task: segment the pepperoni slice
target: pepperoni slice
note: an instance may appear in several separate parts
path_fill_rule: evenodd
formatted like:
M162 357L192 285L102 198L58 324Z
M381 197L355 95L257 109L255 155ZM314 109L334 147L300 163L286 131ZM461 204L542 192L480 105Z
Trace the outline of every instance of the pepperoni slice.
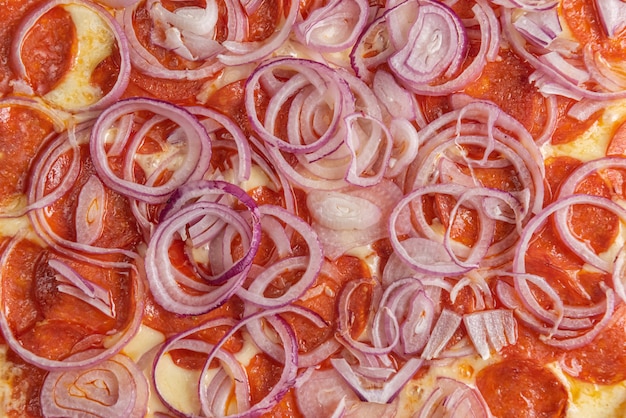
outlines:
M606 329L589 345L572 351L565 354L564 362L574 369L581 370L575 377L596 384L614 384L626 380L626 306L622 304L614 314L612 321Z
M606 152L607 156L626 156L626 122L624 122L618 126L613 135Z
M25 191L25 186L28 179L28 171L32 160L42 144L50 135L53 131L53 126L49 119L35 110L24 107L13 106L9 107L0 107L0 112L2 123L0 123L0 204L6 204L8 200Z
M575 140L586 131L599 119L602 114L603 110L599 110L584 120L577 119L568 115L569 110L576 102L570 99L558 98L558 120L556 128L551 137L551 142L555 145L567 143Z
M29 78L36 91L42 95L50 91L55 85L70 68L72 55L75 51L75 28L70 14L61 7L56 7L45 14L37 23L35 27L25 39L22 49L22 57Z
M566 179L569 174L582 164L581 161L572 157L561 156L557 157L552 157L545 160L545 177L550 193L546 193L546 199L550 198L550 202L553 197L557 195L561 183Z
M564 386L550 370L530 360L508 359L502 362L491 365L480 371L477 376L477 386L495 417L533 417L554 418L565 417L568 399L567 391Z
M310 297L304 298L296 303L303 306L320 315L330 326L323 328L319 328L308 320L298 315L287 313L282 315L290 324L295 332L299 343L299 349L301 353L306 353L317 347L332 336L336 329L337 317L337 303L343 287L348 282L369 277L368 269L360 259L348 256L342 256L333 262L336 274L331 277L321 274L312 288L315 293ZM350 300L350 310L353 314L352 333L355 338L362 333L366 326L370 315L371 301L371 286L365 284L358 287L354 292Z
M529 82L529 76L534 70L518 56L510 50L502 50L497 61L487 63L480 78L466 87L465 93L477 98L494 102L526 127L533 136L537 136L542 132L545 121L545 100L534 85ZM517 94L511 94L514 90Z

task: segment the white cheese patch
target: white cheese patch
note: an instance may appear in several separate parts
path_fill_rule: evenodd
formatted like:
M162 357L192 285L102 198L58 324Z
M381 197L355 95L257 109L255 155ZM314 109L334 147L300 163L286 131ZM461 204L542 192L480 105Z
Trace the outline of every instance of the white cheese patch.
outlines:
M44 96L45 100L66 110L72 111L82 109L91 105L98 101L104 95L100 87L92 85L90 81L95 67L112 53L115 38L110 28L100 16L89 8L75 4L69 4L62 7L69 12L76 29L77 45L77 53L71 67L55 88Z
M353 256L361 259L365 263L373 277L382 278L381 259L378 255L373 249L371 245L366 245L368 246L363 246L354 248L346 252L346 255Z
M197 414L200 409L199 400L197 394L197 389L200 376L200 371L184 369L176 365L169 354L164 354L158 364L155 371L155 377L162 395L169 403L179 410L191 414Z
M136 362L145 354L158 345L165 341L165 335L158 331L144 325L141 325L139 331L123 349L122 353L129 357Z
M241 183L241 188L247 191L253 190L259 187L266 187L272 190L277 191L275 186L264 171L258 166L253 164L251 167L250 175L249 179Z
M577 418L581 417L590 418L621 417L626 409L626 382L621 382L614 385L599 385L585 382L566 375L557 363L552 363L547 365L564 385L569 393L569 403L566 418Z
M545 160L552 157L570 156L584 162L604 157L606 156L606 152L616 128L624 121L624 115L626 115L626 103L622 101L607 107L601 117L586 131L575 140L564 144L552 145L549 141L540 148Z
M175 171L184 163L185 153L182 145L176 145L168 144L163 151L157 153L143 154L137 154L134 159L137 164L143 170L147 177L150 177L158 169L163 171L162 164L167 163L166 167L172 171Z

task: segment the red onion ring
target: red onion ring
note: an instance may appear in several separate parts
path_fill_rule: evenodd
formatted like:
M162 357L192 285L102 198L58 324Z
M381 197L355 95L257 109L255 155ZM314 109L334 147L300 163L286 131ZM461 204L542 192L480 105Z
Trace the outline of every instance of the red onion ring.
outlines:
M316 235L311 227L300 218L277 206L271 205L263 205L258 208L261 215L261 224L265 218L270 216L285 223L287 227L291 228L303 238L308 248L308 256L294 257L285 258L265 266L263 271L257 276L247 289L241 288L236 292L238 296L252 304L265 308L284 306L300 298L313 284L321 271L323 260L323 252ZM264 296L265 290L282 272L304 269L303 274L295 284L291 284L284 294L278 297L270 298Z
M454 379L446 377L438 377L432 390L421 409L417 418L426 418L434 416L471 416L477 418L487 418L491 416L489 409L479 392L464 383Z
M463 316L463 322L470 338L479 355L484 359L490 358L492 348L497 354L506 346L515 344L517 340L517 325L512 311L500 309L474 312Z
M137 253L123 248L103 248L61 236L54 230L48 221L47 207L71 191L76 184L82 164L81 159L81 147L85 147L88 139L90 125L81 125L57 136L43 151L32 167L31 181L28 192L28 204L25 209L36 233L44 242L73 258L110 267L127 268L129 262L118 262L101 260L94 256L101 255L120 254L131 259L137 258ZM69 151L71 160L65 173L59 173L55 166ZM59 174L58 184L49 192L48 176L53 172Z
M179 187L187 181L200 179L209 168L211 152L210 141L204 128L193 115L184 109L166 102L142 98L122 100L105 110L98 118L93 128L90 141L90 149L95 167L103 182L112 189L123 194L148 203L163 203ZM141 111L148 111L177 123L182 130L186 144L185 158L165 183L161 185L150 184L149 179L146 184L141 184L134 178L133 167L135 163L133 153L128 153L125 163L124 177L119 177L109 166L106 143L107 133L123 115ZM144 138L137 133L128 146L136 150ZM181 140L172 134L168 140Z
M287 14L279 25L281 26L264 41L250 42L242 42L227 40L221 44L226 48L226 52L219 54L217 58L223 64L227 66L235 66L249 63L254 61L258 61L268 56L282 45L288 38L296 21L299 14L299 2L290 1Z
M42 413L48 417L61 417L106 416L114 415L135 418L144 417L147 412L149 393L149 388L147 380L136 364L127 357L121 354L117 354L109 358L95 364L86 369L62 371L52 371L45 378L40 394ZM67 360L75 362L87 358L97 357L97 353L83 352L72 356Z
M207 78L212 76L224 68L222 64L215 59L203 61L196 68L176 69L171 69L166 66L146 48L138 39L134 28L133 21L141 2L137 2L131 7L127 7L117 13L117 17L128 39L128 50L130 60L133 66L138 69L143 73L150 76L164 79L181 80L198 80ZM232 35L229 30L229 36L234 36ZM231 16L229 12L229 21Z
M330 361L332 365L352 387L362 400L369 402L383 403L388 403L392 401L423 364L423 360L416 358L411 358L389 379L384 382L381 387L370 387L365 385L357 375L354 370L344 358L332 358Z
M137 332L141 323L143 313L144 293L142 279L137 277L141 271L133 266L129 275L132 283L130 285L133 309L125 328L116 333L113 342L103 350L95 353L91 352L87 355L72 359L54 360L37 355L23 347L11 328L9 324L4 303L0 303L0 328L8 346L27 362L47 371L57 371L76 370L89 368L113 356L123 349ZM25 239L18 234L9 241L0 259L0 266L7 266L12 253L15 247L21 240ZM4 293L3 286L4 280L6 280L4 268L0 272L0 293Z
M353 0L349 1L331 0L325 5L316 9L308 15L306 19L294 25L294 33L301 42L314 50L322 52L339 52L352 46L367 23L369 4L367 0Z
M219 181L203 181L188 184L183 187L173 196L169 205L161 214L162 219L156 228L147 248L145 257L146 273L155 300L166 309L176 312L190 315L207 312L220 305L236 292L245 279L259 247L261 238L261 215L255 202L241 189L234 185ZM214 272L212 277L196 272L197 278L191 278L179 271L169 262L169 248L176 237L185 237L196 223L200 222L201 233L206 225L202 223L205 219L222 221L233 226L245 243L243 256L239 260L223 263L222 271ZM229 202L218 202L202 200L210 198L236 198L247 208L250 219L244 219L243 214L228 206ZM186 291L180 284L196 290L191 293ZM226 256L231 257L229 246Z

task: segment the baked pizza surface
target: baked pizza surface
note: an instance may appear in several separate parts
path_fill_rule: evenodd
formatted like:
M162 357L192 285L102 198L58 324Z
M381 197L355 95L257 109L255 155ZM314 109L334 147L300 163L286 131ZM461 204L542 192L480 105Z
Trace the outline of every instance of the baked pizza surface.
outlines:
M0 0L0 406L7 417L163 417L167 416L368 417L623 417L626 409L626 66L626 3L620 0L94 0Z

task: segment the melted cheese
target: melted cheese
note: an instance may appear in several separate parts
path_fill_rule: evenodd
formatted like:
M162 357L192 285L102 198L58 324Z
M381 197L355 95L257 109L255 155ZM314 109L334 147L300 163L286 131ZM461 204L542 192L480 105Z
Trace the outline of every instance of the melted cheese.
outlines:
M405 418L412 417L415 412L419 410L429 396L431 388L435 387L437 377L448 377L464 383L475 388L475 379L477 372L485 367L498 361L497 357L492 357L486 360L476 356L474 357L465 357L457 359L451 359L447 361L440 361L433 364L424 375L417 379L410 381L400 394L399 399L398 412L395 418Z
M113 33L104 20L89 8L78 5L71 4L62 6L69 12L76 29L77 45L77 53L70 69L55 88L44 96L45 100L67 110L78 110L90 106L99 100L103 94L100 88L91 84L91 76L96 66L111 54L115 40Z
M621 417L626 409L626 382L621 382L614 385L598 385L585 382L566 375L556 363L553 363L548 366L555 374L567 389L569 394L569 404L567 412L567 418L579 418L577 417L592 418Z
M575 158L585 162L604 157L606 156L606 151L615 130L624 120L626 115L626 102L622 101L609 106L598 120L576 140L562 144L553 145L548 142L542 146L541 150L545 160L552 157L568 156Z
M155 378L159 383L159 387L164 398L171 404L179 410L189 413L197 414L200 409L197 393L198 382L200 377L200 371L183 369L175 364L169 354L165 354L161 359L158 364L155 371Z
M12 386L18 381L21 374L21 370L15 367L12 363L7 360L6 355L8 350L7 346L0 345L0 416L6 416L6 410L16 409L21 410L21 406L26 402L24 393L14 394L12 391Z

